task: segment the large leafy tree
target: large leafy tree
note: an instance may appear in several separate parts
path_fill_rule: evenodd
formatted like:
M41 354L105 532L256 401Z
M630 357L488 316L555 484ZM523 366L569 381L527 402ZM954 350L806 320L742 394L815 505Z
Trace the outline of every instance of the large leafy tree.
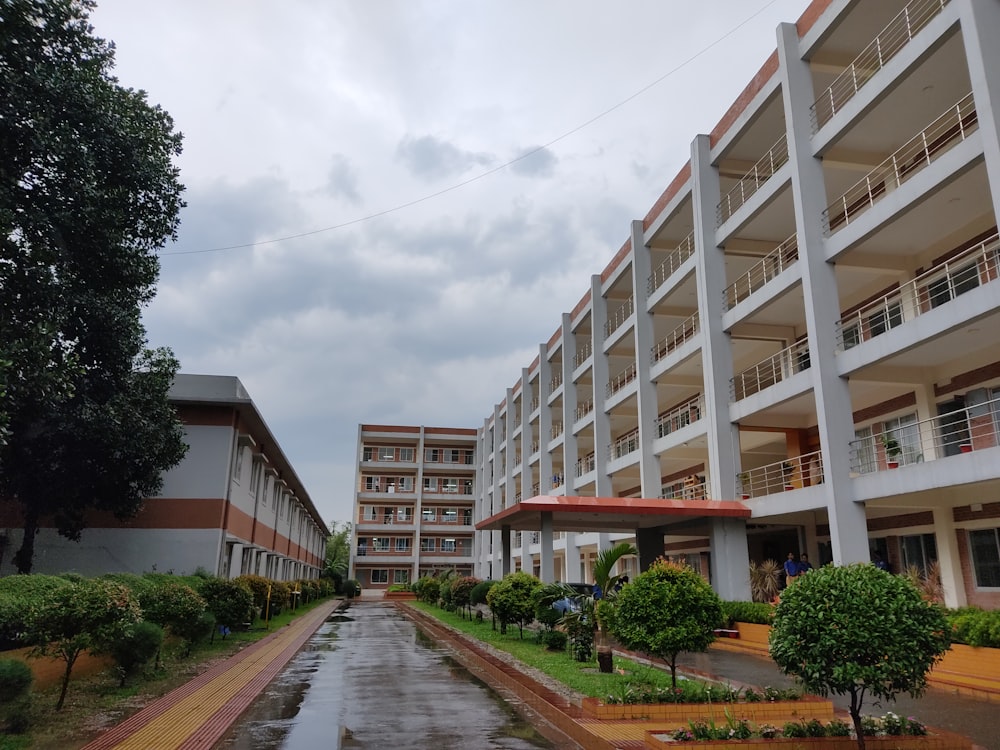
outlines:
M167 112L148 103L144 92L121 87L112 74L114 46L94 36L88 20L93 0L6 0L0 28L0 189L0 430L0 495L23 506L25 535L15 559L20 572L30 571L39 522L51 517L61 534L78 540L89 508L105 509L124 519L138 511L144 498L160 490L162 471L176 464L185 454L181 427L165 396L179 365L168 350L147 351L139 309L152 298L159 270L156 252L177 230L182 188L174 162L182 140Z
M770 654L781 670L800 679L808 691L823 695L831 693L851 696L850 709L860 749L864 750L864 735L861 729L861 710L866 694L887 702L904 692L916 697L926 689L926 674L949 647L949 631L945 613L939 606L923 599L919 590L904 577L893 575L870 564L856 564L842 567L826 566L803 576L785 590L775 611L770 639Z
M342 524L335 521L331 523L331 532L327 539L324 575L336 581L342 581L348 571L351 553L352 525L349 521Z
M723 616L721 600L708 583L689 566L657 561L623 588L618 598L612 630L619 642L627 648L664 660L670 666L672 683L676 688L677 672L676 661L679 653L705 651L715 638L714 630L722 624Z
M508 574L495 585L491 587L487 595L487 602L493 614L501 624L501 633L506 633L507 625L516 624L519 628L519 636L523 638L523 628L534 620L536 599L543 583L537 578L527 572L519 571Z

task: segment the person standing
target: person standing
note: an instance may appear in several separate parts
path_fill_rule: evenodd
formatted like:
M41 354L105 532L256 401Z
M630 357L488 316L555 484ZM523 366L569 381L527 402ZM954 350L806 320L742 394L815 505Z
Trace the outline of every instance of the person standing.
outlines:
M799 574L799 565L793 552L789 552L786 560L784 564L785 578L785 585L786 587L792 583Z
M798 567L798 575L802 575L809 571L813 569L813 567L809 561L806 553L802 553L799 558Z

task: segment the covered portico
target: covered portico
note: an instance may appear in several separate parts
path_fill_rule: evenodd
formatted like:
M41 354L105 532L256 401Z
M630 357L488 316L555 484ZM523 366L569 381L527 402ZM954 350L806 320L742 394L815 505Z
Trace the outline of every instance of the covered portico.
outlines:
M751 510L738 501L644 498L554 496L541 495L524 500L476 523L477 531L501 531L502 572L505 576L511 569L511 531L539 531L541 579L547 583L555 580L553 561L553 534L558 531L607 533L622 532L634 534L639 554L640 569L646 569L663 551L664 535L705 536L710 540L712 583L719 595L728 599L748 599L746 521L751 515Z

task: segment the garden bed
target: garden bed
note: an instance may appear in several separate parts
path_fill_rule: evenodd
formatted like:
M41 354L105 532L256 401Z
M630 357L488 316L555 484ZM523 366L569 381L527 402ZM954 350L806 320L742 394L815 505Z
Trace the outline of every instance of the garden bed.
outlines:
M816 696L803 696L797 700L746 702L680 703L607 704L596 698L585 698L582 702L583 711L589 717L602 720L651 720L675 722L686 726L689 721L710 721L725 723L728 715L735 719L744 719L758 723L778 723L814 719L828 721L835 716L832 702Z
M777 737L769 739L723 740L686 742L673 740L671 734L655 731L648 731L645 738L646 747L652 750L672 750L689 747L699 750L778 750L782 748L812 748L816 750L857 750L857 740L852 737ZM865 736L866 750L971 750L972 744L968 738L948 732L936 732L921 736Z

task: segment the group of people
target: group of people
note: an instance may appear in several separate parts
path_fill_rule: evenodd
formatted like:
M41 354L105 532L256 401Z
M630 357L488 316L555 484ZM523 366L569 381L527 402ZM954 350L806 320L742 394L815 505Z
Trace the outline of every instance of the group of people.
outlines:
M802 553L797 560L794 552L789 552L784 565L786 587L798 577L804 574L813 568L812 564L809 561L806 553Z

